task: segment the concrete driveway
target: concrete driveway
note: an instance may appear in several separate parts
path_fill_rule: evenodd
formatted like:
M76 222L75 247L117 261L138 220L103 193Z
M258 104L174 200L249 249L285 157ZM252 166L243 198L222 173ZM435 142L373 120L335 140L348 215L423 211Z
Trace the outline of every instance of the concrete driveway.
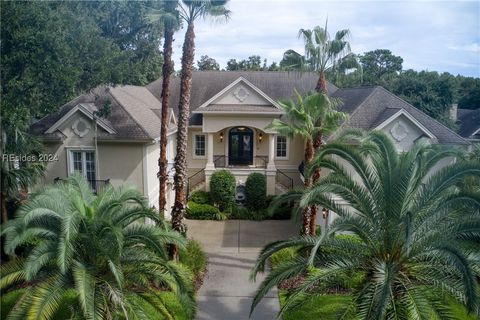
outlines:
M290 237L296 234L296 229L293 223L289 221L251 221L235 220L219 222L220 221L211 221L187 220L189 237L198 240L203 246L209 257L208 272L203 285L197 295L198 307L197 320L249 320L249 313L252 300L259 283L264 279L264 275L259 276L256 283L250 282L249 273L261 249L269 242ZM251 318L257 320L274 320L279 309L279 305L276 290L272 290L256 309Z

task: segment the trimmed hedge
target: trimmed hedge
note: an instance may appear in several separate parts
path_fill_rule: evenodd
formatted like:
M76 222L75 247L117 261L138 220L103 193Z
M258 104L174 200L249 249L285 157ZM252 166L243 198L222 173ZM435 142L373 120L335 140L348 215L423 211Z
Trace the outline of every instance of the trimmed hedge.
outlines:
M255 172L250 174L247 178L245 186L246 198L246 207L251 210L258 211L266 208L267 204L266 185L266 179L265 175L257 172Z
M186 211L186 218L188 219L203 220L207 220L214 219L214 217L219 215L220 213L219 209L211 205L207 204L199 204L195 202L189 200L188 205Z
M215 172L212 176L210 182L210 194L214 205L218 206L219 210L223 212L230 209L235 203L235 191L236 183L235 178L232 173L226 170L221 170Z
M198 204L207 204L212 205L212 200L210 194L210 193L203 191L196 191L192 193L191 196L190 200Z

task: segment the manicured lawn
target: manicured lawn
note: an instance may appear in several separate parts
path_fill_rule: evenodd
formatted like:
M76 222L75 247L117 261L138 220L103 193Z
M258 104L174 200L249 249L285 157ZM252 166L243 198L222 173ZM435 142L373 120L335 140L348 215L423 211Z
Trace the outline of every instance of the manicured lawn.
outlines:
M334 320L338 319L338 315L339 309L351 299L349 295L316 295L310 300L295 310L288 311L283 315L283 320ZM450 305L453 311L454 319L463 320L476 320L477 318L473 315L468 315L464 307L452 300L450 300ZM279 291L280 305L283 306L285 299L285 291Z

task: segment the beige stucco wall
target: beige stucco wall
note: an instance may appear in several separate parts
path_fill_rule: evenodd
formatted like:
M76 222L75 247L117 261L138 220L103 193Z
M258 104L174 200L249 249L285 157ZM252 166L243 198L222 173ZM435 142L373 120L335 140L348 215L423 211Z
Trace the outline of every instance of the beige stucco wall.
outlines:
M140 192L144 192L143 175L143 144L139 143L98 142L98 147L97 154L99 166L96 171L98 180L110 179L112 185L117 186L128 184L135 186ZM47 166L46 175L40 184L51 184L56 177L64 179L69 176L68 159L69 150L95 150L94 135L94 126L92 121L81 113L77 112L68 120L58 128L65 136L64 141L54 142L45 142L45 153L56 155L57 161L48 162ZM85 136L80 137L73 132L72 127L75 121L80 118L90 124L91 129Z
M421 136L425 134L421 129L406 117L403 115L401 115L395 119L380 130L384 132L392 139L395 144L398 150L402 151L405 150L409 150L414 144L416 139L420 138ZM392 134L393 129L397 124L401 124L405 128L406 136L400 140L395 139L394 134Z

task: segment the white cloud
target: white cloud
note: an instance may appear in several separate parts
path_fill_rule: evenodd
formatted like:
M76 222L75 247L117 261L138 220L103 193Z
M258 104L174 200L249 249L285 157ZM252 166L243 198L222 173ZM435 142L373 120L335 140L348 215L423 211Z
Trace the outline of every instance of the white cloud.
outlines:
M340 29L349 28L352 34L351 41L352 52L359 53L380 48L387 48L404 59L404 68L436 70L475 76L480 76L480 59L479 55L480 31L480 1L312 1L264 0L252 1L232 0L228 5L232 12L230 22L221 24L201 20L196 25L196 61L202 55L208 55L214 58L224 67L230 58L243 59L255 54L268 59L269 63L281 60L283 52L288 49L302 51L303 43L297 36L299 28L311 28L316 25L323 25L328 16L329 28L332 33ZM179 68L184 29L177 33L174 48L174 56L177 68Z

